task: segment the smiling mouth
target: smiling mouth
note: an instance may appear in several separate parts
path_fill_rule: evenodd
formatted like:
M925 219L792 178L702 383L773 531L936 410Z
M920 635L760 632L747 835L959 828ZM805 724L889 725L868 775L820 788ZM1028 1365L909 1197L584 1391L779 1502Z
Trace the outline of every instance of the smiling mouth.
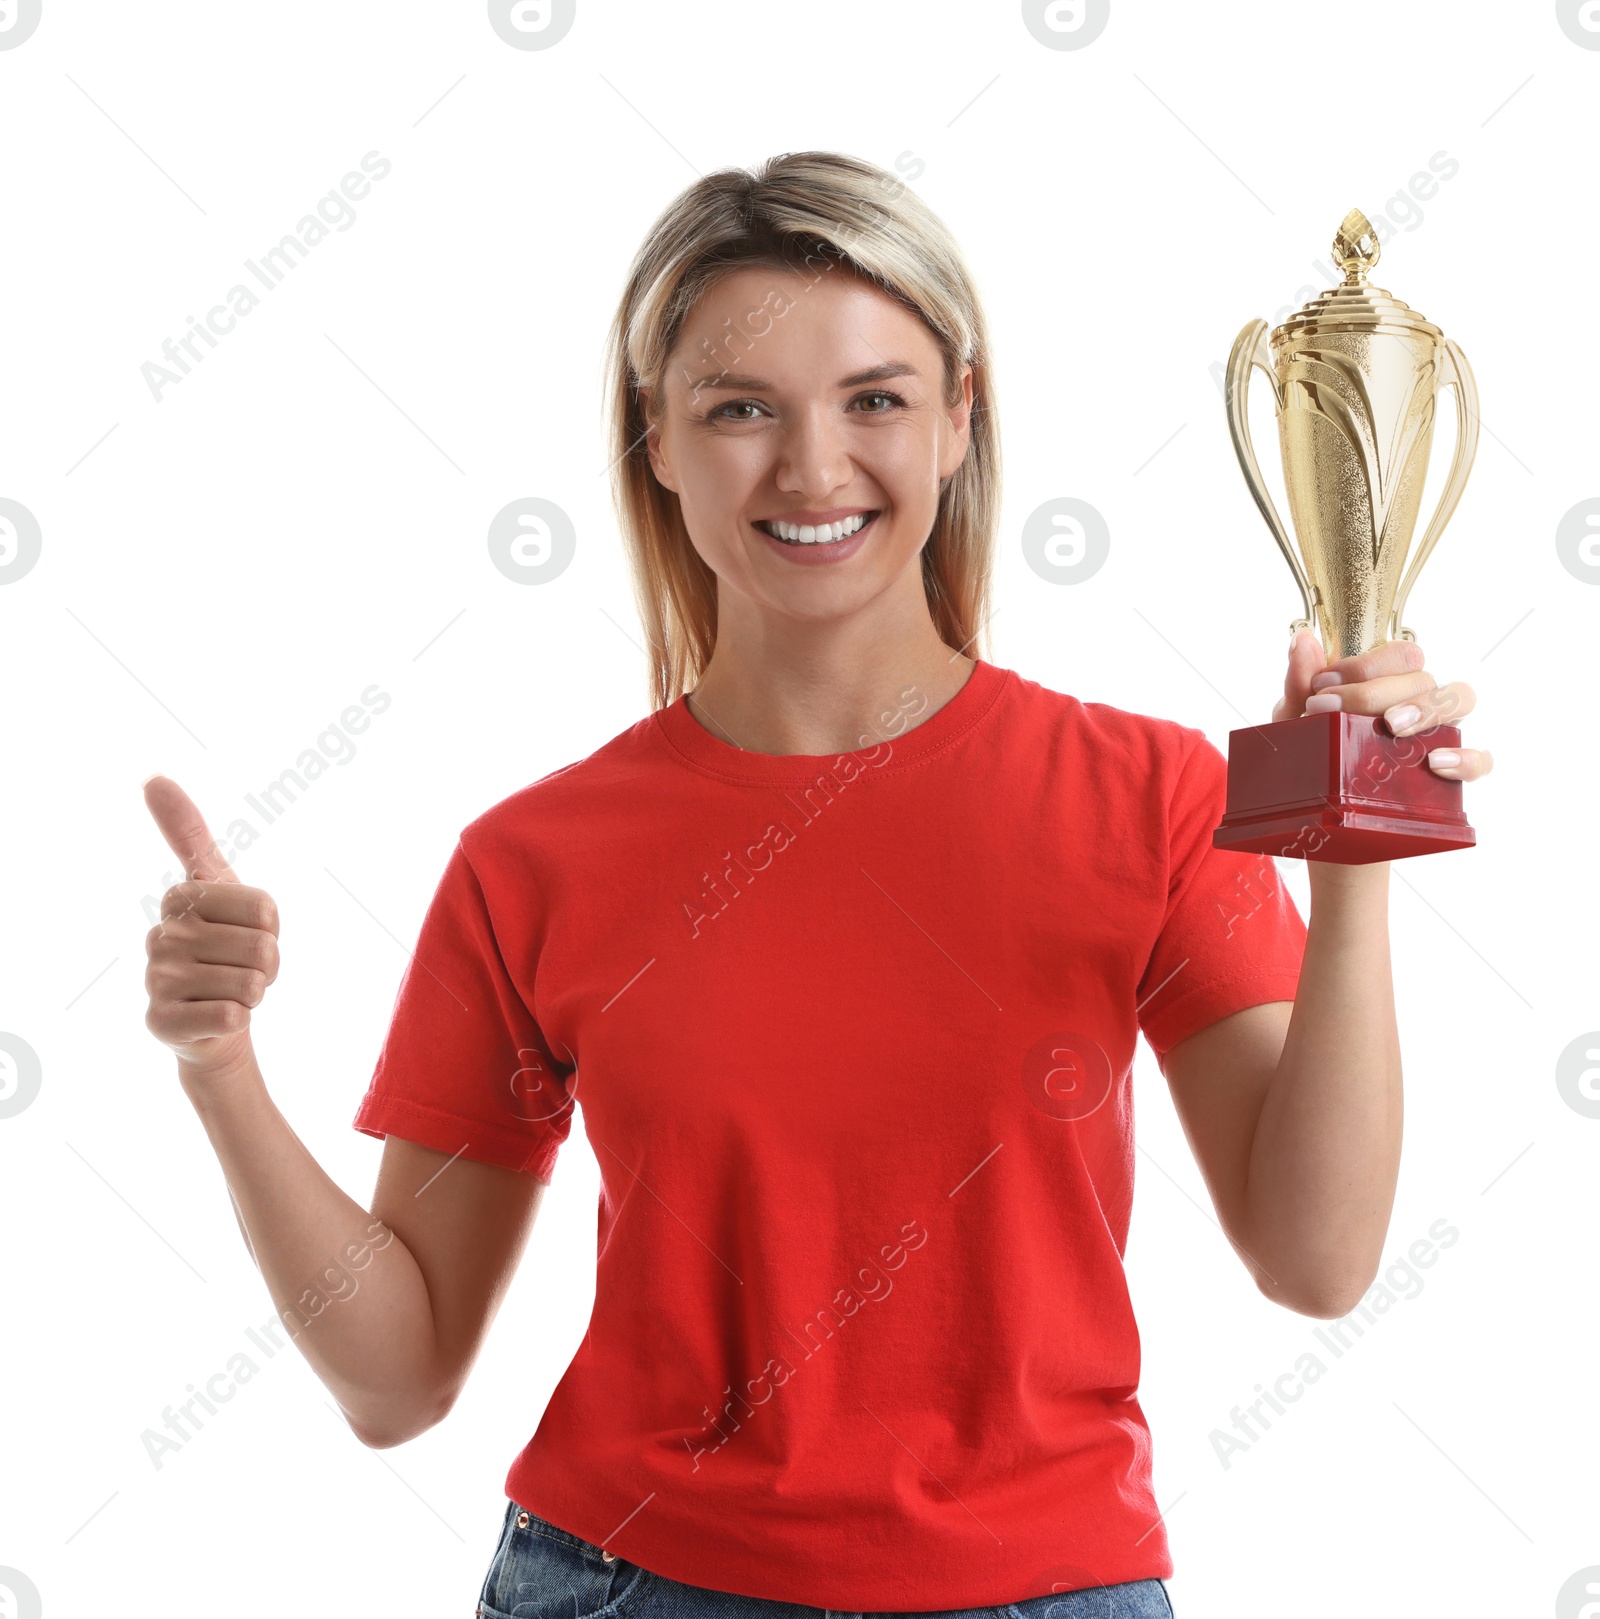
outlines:
M881 513L880 509L845 519L838 523L815 526L780 523L773 520L756 520L754 526L781 543L802 546L837 544L855 535L872 524Z

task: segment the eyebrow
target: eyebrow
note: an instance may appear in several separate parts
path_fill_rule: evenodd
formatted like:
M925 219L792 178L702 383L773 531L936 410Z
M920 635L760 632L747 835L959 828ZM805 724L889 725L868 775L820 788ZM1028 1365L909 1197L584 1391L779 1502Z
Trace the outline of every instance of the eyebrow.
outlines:
M724 371L690 381L690 393L709 389L719 390L775 391L776 385L769 381L749 375L728 373ZM872 368L854 373L840 380L835 386L841 389L908 376L920 376L916 368L905 362L886 362Z

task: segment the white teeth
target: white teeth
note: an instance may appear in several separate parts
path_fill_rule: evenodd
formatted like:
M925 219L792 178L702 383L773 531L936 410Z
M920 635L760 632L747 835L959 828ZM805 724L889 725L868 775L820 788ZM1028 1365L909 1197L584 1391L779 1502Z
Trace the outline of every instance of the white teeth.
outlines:
M864 512L836 523L818 526L798 525L771 520L764 521L759 525L774 536L791 543L810 544L835 542L858 531L873 514Z

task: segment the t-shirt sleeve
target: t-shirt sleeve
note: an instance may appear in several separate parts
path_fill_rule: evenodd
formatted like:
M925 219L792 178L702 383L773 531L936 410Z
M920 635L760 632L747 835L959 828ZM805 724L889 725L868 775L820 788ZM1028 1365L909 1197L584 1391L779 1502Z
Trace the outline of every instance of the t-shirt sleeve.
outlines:
M572 1065L557 1063L507 965L478 875L459 840L423 918L414 954L404 972L376 1069L353 1121L355 1129L377 1138L392 1135L451 1154L528 1172L548 1185L560 1146L567 1137L575 1104L570 1086Z
M1226 757L1203 733L1193 732L1196 740L1182 761L1168 805L1168 882L1165 916L1137 992L1137 1014L1142 1031L1158 1058L1199 1029L1251 1005L1295 998L1306 937L1306 926L1271 856L1214 848L1211 837L1226 810Z

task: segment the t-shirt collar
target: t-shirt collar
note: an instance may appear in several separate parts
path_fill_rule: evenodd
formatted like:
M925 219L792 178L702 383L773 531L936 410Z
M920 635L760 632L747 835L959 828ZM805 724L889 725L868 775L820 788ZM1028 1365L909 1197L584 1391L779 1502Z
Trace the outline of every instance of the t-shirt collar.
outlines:
M916 687L908 685L880 712L876 737L861 749L823 755L765 754L739 748L706 730L688 708L686 694L652 716L659 733L678 760L693 768L730 780L785 785L804 783L852 758L873 772L899 769L933 754L973 727L991 710L1011 672L977 658L967 679L954 696L928 718L912 724L909 715L920 707Z

